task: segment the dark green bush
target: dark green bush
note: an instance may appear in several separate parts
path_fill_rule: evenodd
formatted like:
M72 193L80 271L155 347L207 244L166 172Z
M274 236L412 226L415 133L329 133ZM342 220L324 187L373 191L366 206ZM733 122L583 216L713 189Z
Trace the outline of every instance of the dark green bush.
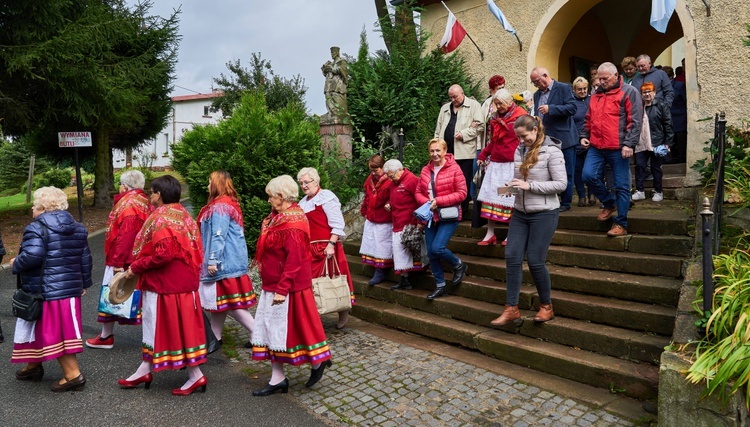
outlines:
M175 145L173 166L184 178L190 189L189 195L195 211L205 205L207 198L206 184L211 171L224 170L230 173L238 193L245 218L246 239L250 248L254 250L261 220L270 212L265 187L272 178L286 173L296 179L297 172L304 167L317 167L320 171L322 154L318 123L307 116L303 107L294 103L274 112L268 111L263 94L251 92L244 96L233 112L232 116L215 125L197 126L183 136L181 142Z
M33 181L32 190L35 190L41 187L50 186L56 187L62 189L69 187L74 180L75 172L70 168L53 168L41 174L34 176ZM22 187L22 191L25 192L27 188L26 182Z
M23 139L19 141L11 142L0 140L0 189L14 188L18 189L27 182L29 165L32 153ZM43 173L50 168L48 161L43 158L37 156L35 160L35 175Z

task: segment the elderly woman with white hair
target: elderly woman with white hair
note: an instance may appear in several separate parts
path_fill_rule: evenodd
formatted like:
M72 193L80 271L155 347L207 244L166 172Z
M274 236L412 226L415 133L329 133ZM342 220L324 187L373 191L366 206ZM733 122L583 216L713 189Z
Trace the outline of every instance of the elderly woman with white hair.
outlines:
M399 282L395 285L391 286L390 290L404 290L411 289L411 284L409 280L409 271L422 271L425 267L421 260L426 258L426 248L424 241L420 247L422 256L415 257L412 252L402 241L402 236L407 226L417 226L418 221L413 212L420 206L416 199L416 194L419 178L404 167L398 159L391 159L384 163L383 170L387 178L391 180L389 203L384 207L391 212L392 226L392 243L394 271L401 276Z
M18 275L22 289L30 294L40 294L43 298L41 319L33 320L17 319L11 363L26 363L26 367L16 372L16 380L40 382L44 374L43 362L56 359L62 368L63 378L51 384L51 390L57 392L82 389L87 382L80 369L75 355L83 350L81 331L81 298L92 284L92 259L87 240L88 233L83 224L76 222L68 210L67 197L63 191L54 187L43 187L35 190L32 211L34 220L25 228L19 255L10 261L13 274Z
M329 190L320 189L320 176L315 168L308 167L300 170L297 175L297 181L305 195L299 202L299 206L303 209L310 226L310 233L312 257L312 270L315 278L321 276L326 262L328 265L328 270L332 275L336 264L341 274L347 277L350 292L351 304L355 305L354 290L348 263L343 248L342 240L346 237L344 230L345 224L341 208L341 203L335 194ZM338 313L339 317L337 328L342 329L347 323L349 316L349 310L344 310Z
M520 117L528 113L515 103L511 94L506 89L499 89L493 97L495 111L492 117L488 120L489 136L489 142L479 155L477 165L486 167L486 174L478 195L478 200L482 202L481 209L481 217L488 219L486 236L477 244L481 246L495 245L497 240L494 231L496 222L509 223L515 202L515 196L507 192L498 192L499 187L505 187L514 177L514 154L519 143L513 128L515 121Z
M102 289L107 286L115 273L125 271L134 260L133 249L136 236L153 209L144 190L145 180L143 173L138 170L129 170L122 173L119 180L119 193L114 196L114 206L109 215L106 229L104 249L105 255L105 269L102 282ZM113 333L115 322L124 325L141 325L141 314L133 319L115 316L107 313L99 312L97 318L97 322L102 324L100 335L86 340L86 346L98 349L112 349L114 344L114 337Z
M260 271L262 285L252 337L253 348L252 355L253 360L271 360L272 376L265 388L253 391L253 396L266 396L279 391L287 394L289 382L284 373L283 364L287 363L296 366L308 363L312 366L311 375L305 386L309 388L321 379L325 368L332 365L330 351L312 292L312 277L309 223L303 210L296 202L299 190L292 176L282 175L271 180L265 188L272 211L263 221L257 245L256 258Z

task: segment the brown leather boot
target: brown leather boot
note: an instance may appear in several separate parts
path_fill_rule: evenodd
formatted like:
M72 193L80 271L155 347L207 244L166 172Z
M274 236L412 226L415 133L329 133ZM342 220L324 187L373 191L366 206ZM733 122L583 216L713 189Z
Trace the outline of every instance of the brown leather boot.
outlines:
M533 319L536 322L546 322L554 318L554 314L552 304L540 304L540 309Z
M492 326L502 326L512 322L517 324L520 320L521 316L517 305L513 306L509 305L505 305L505 308L502 314L497 318L490 322Z

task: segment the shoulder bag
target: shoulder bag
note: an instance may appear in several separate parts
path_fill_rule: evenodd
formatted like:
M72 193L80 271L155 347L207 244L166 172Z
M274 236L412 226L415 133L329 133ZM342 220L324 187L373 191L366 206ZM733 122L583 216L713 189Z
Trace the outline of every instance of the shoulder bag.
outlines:
M333 271L329 273L328 260L325 261L322 275L312 280L314 298L319 315L347 310L351 308L351 300L347 277L341 274L335 257L333 257Z
M458 221L459 215L459 208L458 204L453 206L439 208L441 207L437 208L438 217L440 221L445 222ZM433 198L437 198L436 192L435 177L434 171L431 171L431 182L433 194Z
M42 293L47 254L46 252L47 244L47 231L46 226L42 224L43 239L45 247L45 252L40 271L39 292L34 294L26 291L22 289L21 275L17 275L17 289L13 295L12 304L12 311L14 316L27 321L35 321L41 318L42 314L42 308L44 299Z

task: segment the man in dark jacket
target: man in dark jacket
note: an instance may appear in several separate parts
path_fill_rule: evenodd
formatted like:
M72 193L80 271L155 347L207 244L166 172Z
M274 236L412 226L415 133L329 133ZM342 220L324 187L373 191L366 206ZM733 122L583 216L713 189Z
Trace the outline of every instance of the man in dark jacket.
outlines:
M644 82L652 82L656 88L656 95L655 99L661 99L665 100L667 106L671 107L674 97L674 91L670 79L663 70L652 67L651 58L647 55L643 54L637 57L636 66L638 71L632 80L631 84L639 93Z
M627 234L627 215L630 205L630 159L633 155L634 148L638 143L641 131L643 116L643 106L640 94L633 86L625 84L615 65L608 62L599 67L597 77L600 83L600 87L591 99L580 141L581 145L589 148L582 175L585 182L604 206L597 219L605 222L617 212L608 236L622 236ZM612 167L614 178L614 186L616 197L607 191L601 178L605 163Z
M568 182L566 189L561 196L559 212L568 211L571 207L574 184L574 176L576 156L575 149L579 144L577 129L573 120L573 116L576 112L576 106L572 90L570 85L556 81L551 78L547 69L542 67L535 67L530 74L530 80L538 89L534 94L534 104L533 115L541 117L544 128L546 134L563 142L561 148L564 157Z

